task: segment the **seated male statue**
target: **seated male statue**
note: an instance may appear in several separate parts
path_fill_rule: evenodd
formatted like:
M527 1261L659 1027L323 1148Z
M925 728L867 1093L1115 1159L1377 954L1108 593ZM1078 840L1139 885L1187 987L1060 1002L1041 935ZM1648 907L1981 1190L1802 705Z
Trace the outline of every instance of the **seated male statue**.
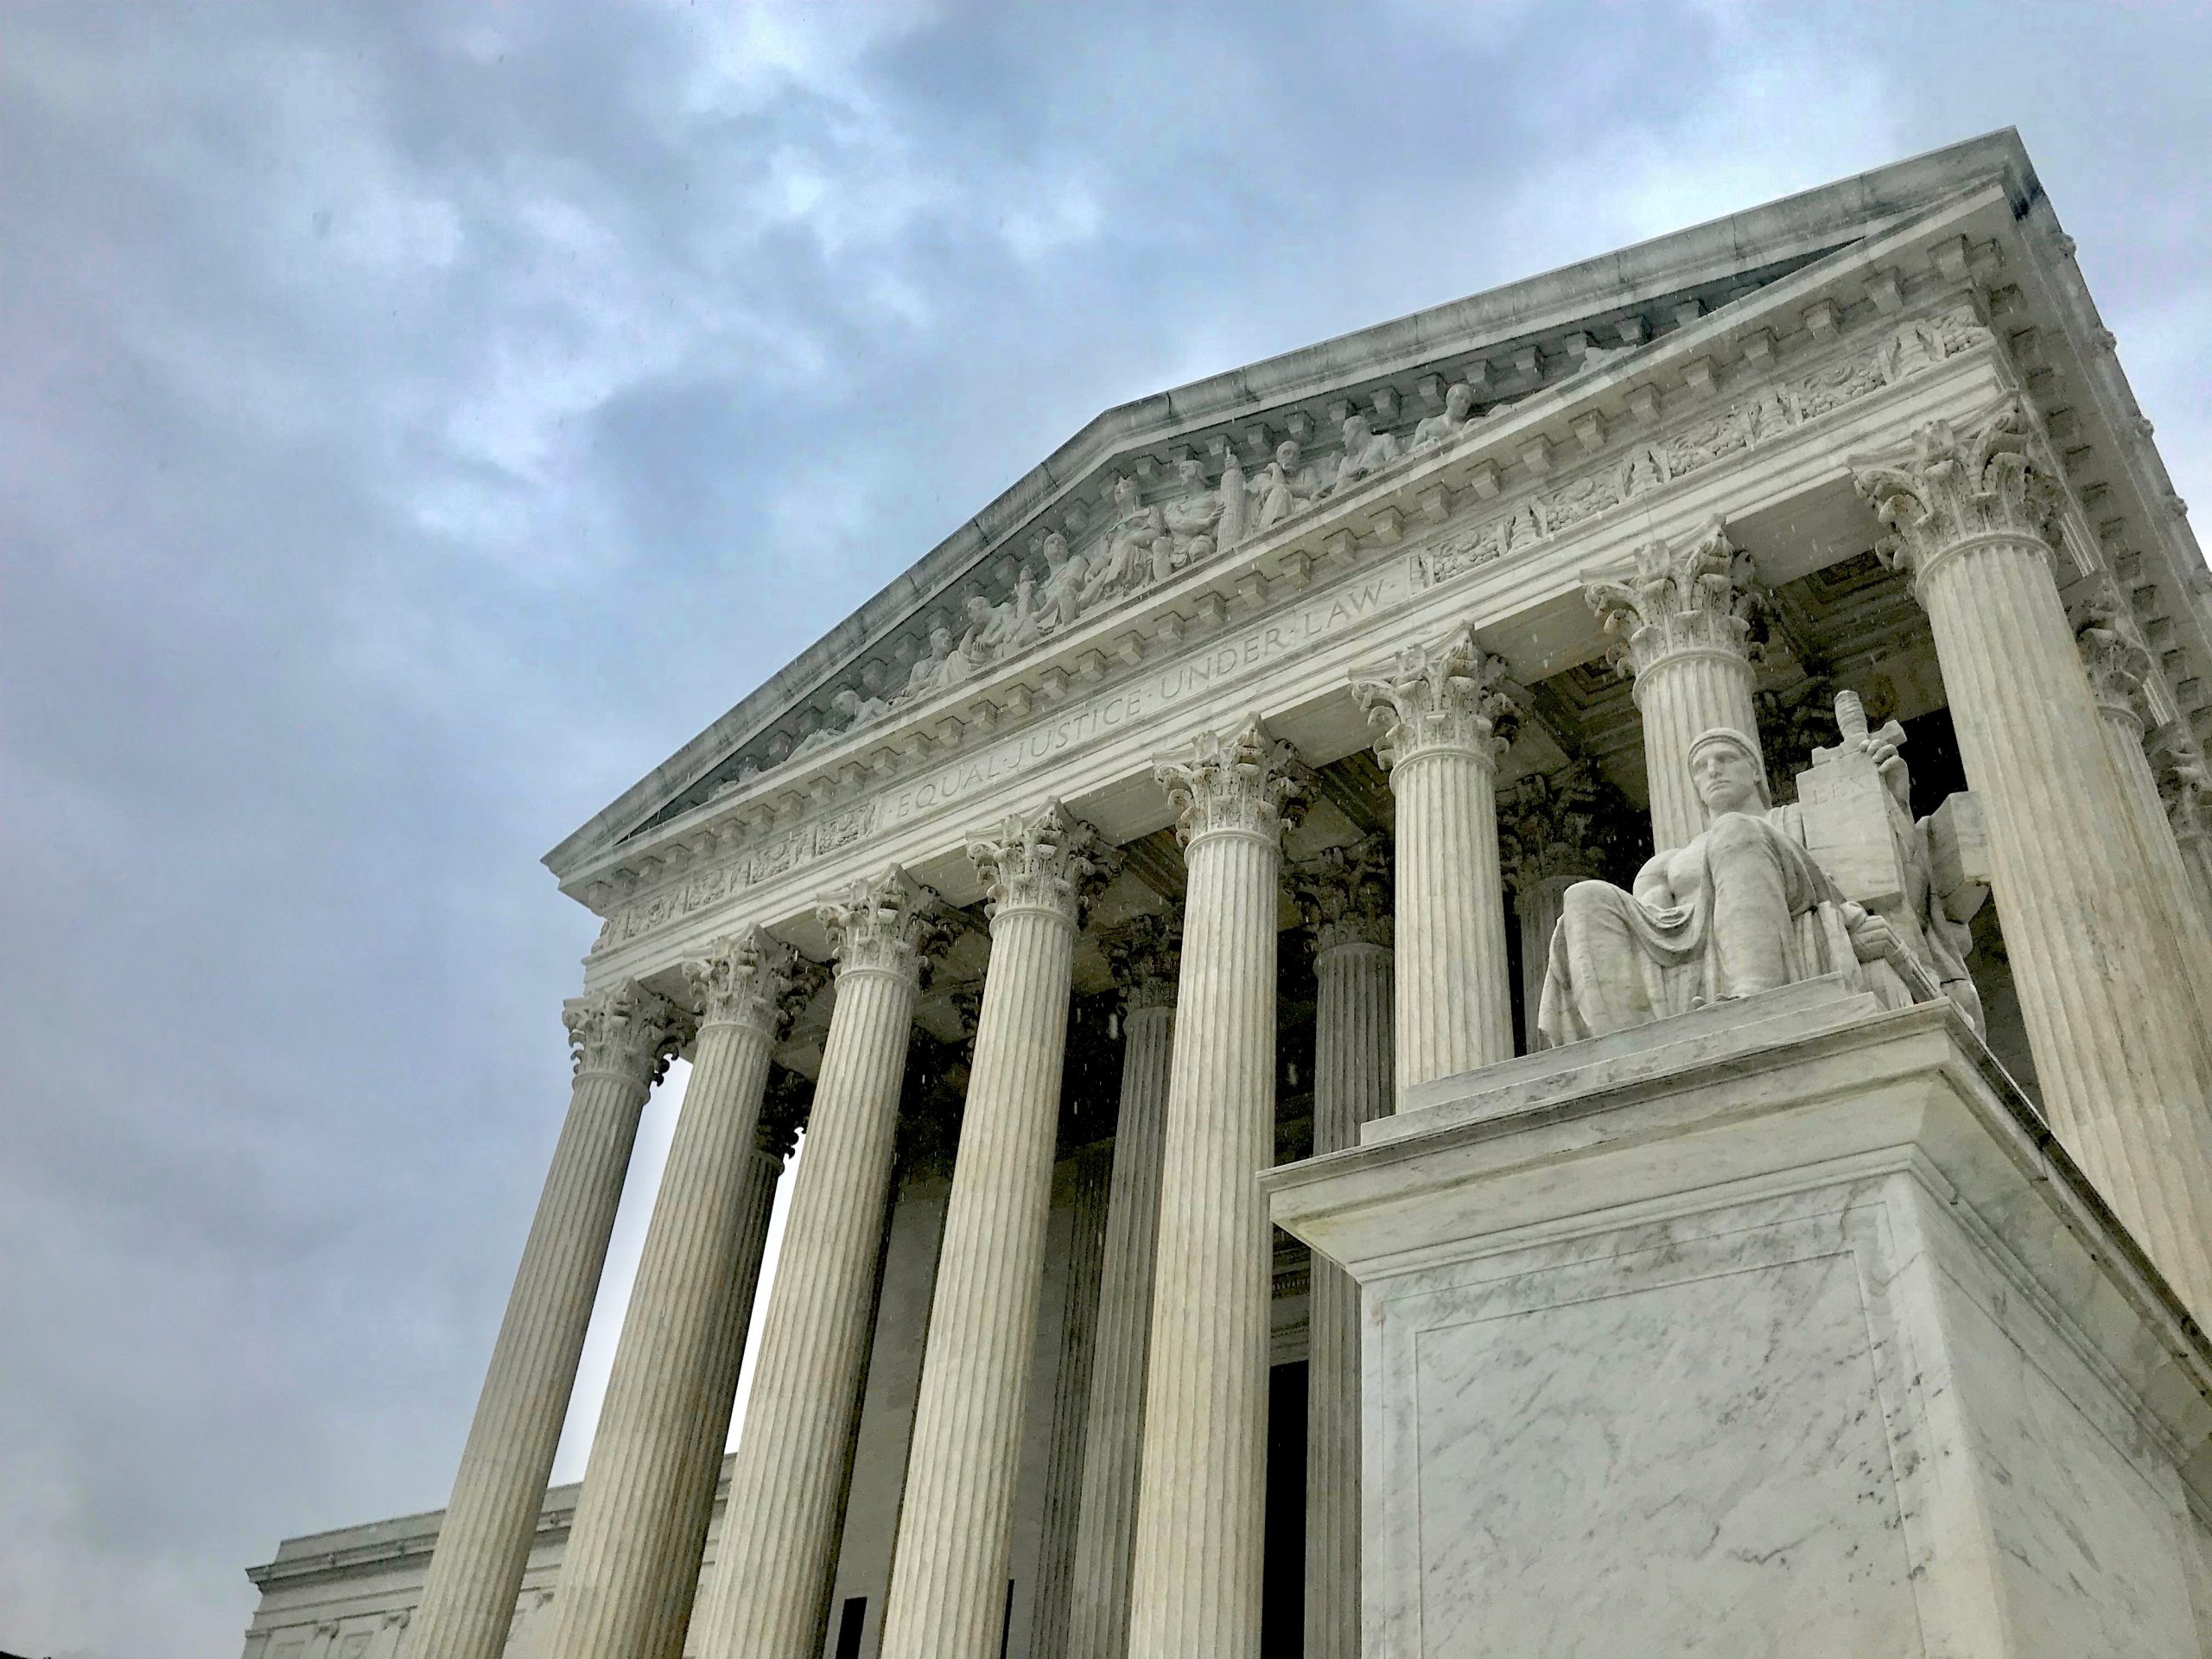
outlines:
M1688 765L1707 826L1688 846L1662 851L1644 864L1630 893L1604 881L1582 881L1567 889L1551 945L1540 1007L1539 1027L1550 1046L1588 1039L1901 954L1904 947L1885 920L1843 897L1796 832L1794 808L1772 809L1758 752L1743 734L1727 728L1703 732L1689 747Z

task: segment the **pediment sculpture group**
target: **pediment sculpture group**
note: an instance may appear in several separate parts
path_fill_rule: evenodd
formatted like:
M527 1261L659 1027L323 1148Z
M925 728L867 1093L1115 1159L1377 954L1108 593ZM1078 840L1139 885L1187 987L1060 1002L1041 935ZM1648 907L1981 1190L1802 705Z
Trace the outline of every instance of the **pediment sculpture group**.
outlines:
M1067 628L1101 606L1134 595L1279 524L1352 485L1457 440L1465 430L1508 407L1502 402L1477 415L1474 386L1462 379L1446 388L1441 404L1402 437L1378 429L1366 413L1350 411L1339 422L1341 449L1333 461L1308 461L1298 438L1284 437L1264 464L1248 474L1234 442L1226 445L1224 471L1210 486L1201 461L1188 454L1176 461L1173 488L1163 499L1147 502L1137 479L1123 472L1114 476L1105 522L1080 550L1058 528L1036 537L1007 597L995 603L977 594L966 596L957 626L941 622L931 628L927 652L914 663L905 683L886 697L840 689L821 725L799 741L787 758L799 759L910 702L957 685ZM1624 346L1586 351L1575 371L1581 374L1631 349Z

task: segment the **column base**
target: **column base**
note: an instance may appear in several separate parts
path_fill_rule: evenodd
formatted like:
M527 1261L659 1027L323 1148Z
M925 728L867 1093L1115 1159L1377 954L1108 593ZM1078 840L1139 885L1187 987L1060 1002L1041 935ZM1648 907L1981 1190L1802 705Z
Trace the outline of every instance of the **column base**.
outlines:
M1944 1003L1893 1009L1827 980L1428 1084L1398 1116L1368 1125L1360 1147L1264 1174L1276 1223L1346 1267L1363 1288L1365 1659L1528 1654L1644 1652L1881 1653L2018 1659L2108 1652L2202 1659L2211 1612L2212 1502L2212 1346L1995 1062Z

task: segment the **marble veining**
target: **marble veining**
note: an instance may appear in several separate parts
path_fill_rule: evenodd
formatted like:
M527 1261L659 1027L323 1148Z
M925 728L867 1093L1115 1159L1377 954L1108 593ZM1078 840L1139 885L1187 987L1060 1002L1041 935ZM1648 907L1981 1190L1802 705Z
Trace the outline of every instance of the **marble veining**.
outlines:
M1636 1288L1425 1330L1416 1338L1423 1655L1615 1654L1650 1654L1923 1653L1864 1310L1850 1255L1838 1254Z

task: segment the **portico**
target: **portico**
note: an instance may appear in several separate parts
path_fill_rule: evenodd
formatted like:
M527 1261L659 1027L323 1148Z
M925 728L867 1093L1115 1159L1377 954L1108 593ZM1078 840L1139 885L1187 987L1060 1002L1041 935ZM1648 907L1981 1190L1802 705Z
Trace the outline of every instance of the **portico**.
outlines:
M1694 841L1694 741L1726 728L1786 798L1777 715L1831 683L1897 727L1937 893L1961 929L1989 891L1970 961L1998 1053L2183 1306L2212 1320L2212 1050L2201 992L2212 973L2196 842L2176 835L2156 785L2212 727L2202 568L2053 214L2008 133L1111 411L548 857L565 891L606 919L584 969L576 1115L548 1188L410 1636L423 1659L499 1659L506 1643L628 1141L655 1066L688 1046L694 1076L552 1610L553 1649L726 1659L1258 1656L1268 1613L1270 1368L1309 1351L1303 1651L1358 1653L1359 1325L1354 1287L1317 1263L1304 1325L1287 1329L1259 1175L1280 1154L1349 1147L1412 1090L1529 1052L1565 887ZM702 1542L780 1146L753 1140L773 1073L805 1115L803 1148L727 1503L702 1580ZM2094 588L2129 671L2127 721L2101 713L2067 605ZM1872 913L1899 902L1823 842L1811 798L1811 857ZM1924 950L1872 991L1901 1007L1942 995ZM935 1279L918 1304L901 1230L931 1205ZM898 1149L933 1099L958 1143L934 1161ZM1085 1147L1100 1217L1087 1236L1065 1195ZM917 1082L912 1044L962 1069L957 1095ZM1066 1523L1046 1526L1045 1491L1080 1496Z

